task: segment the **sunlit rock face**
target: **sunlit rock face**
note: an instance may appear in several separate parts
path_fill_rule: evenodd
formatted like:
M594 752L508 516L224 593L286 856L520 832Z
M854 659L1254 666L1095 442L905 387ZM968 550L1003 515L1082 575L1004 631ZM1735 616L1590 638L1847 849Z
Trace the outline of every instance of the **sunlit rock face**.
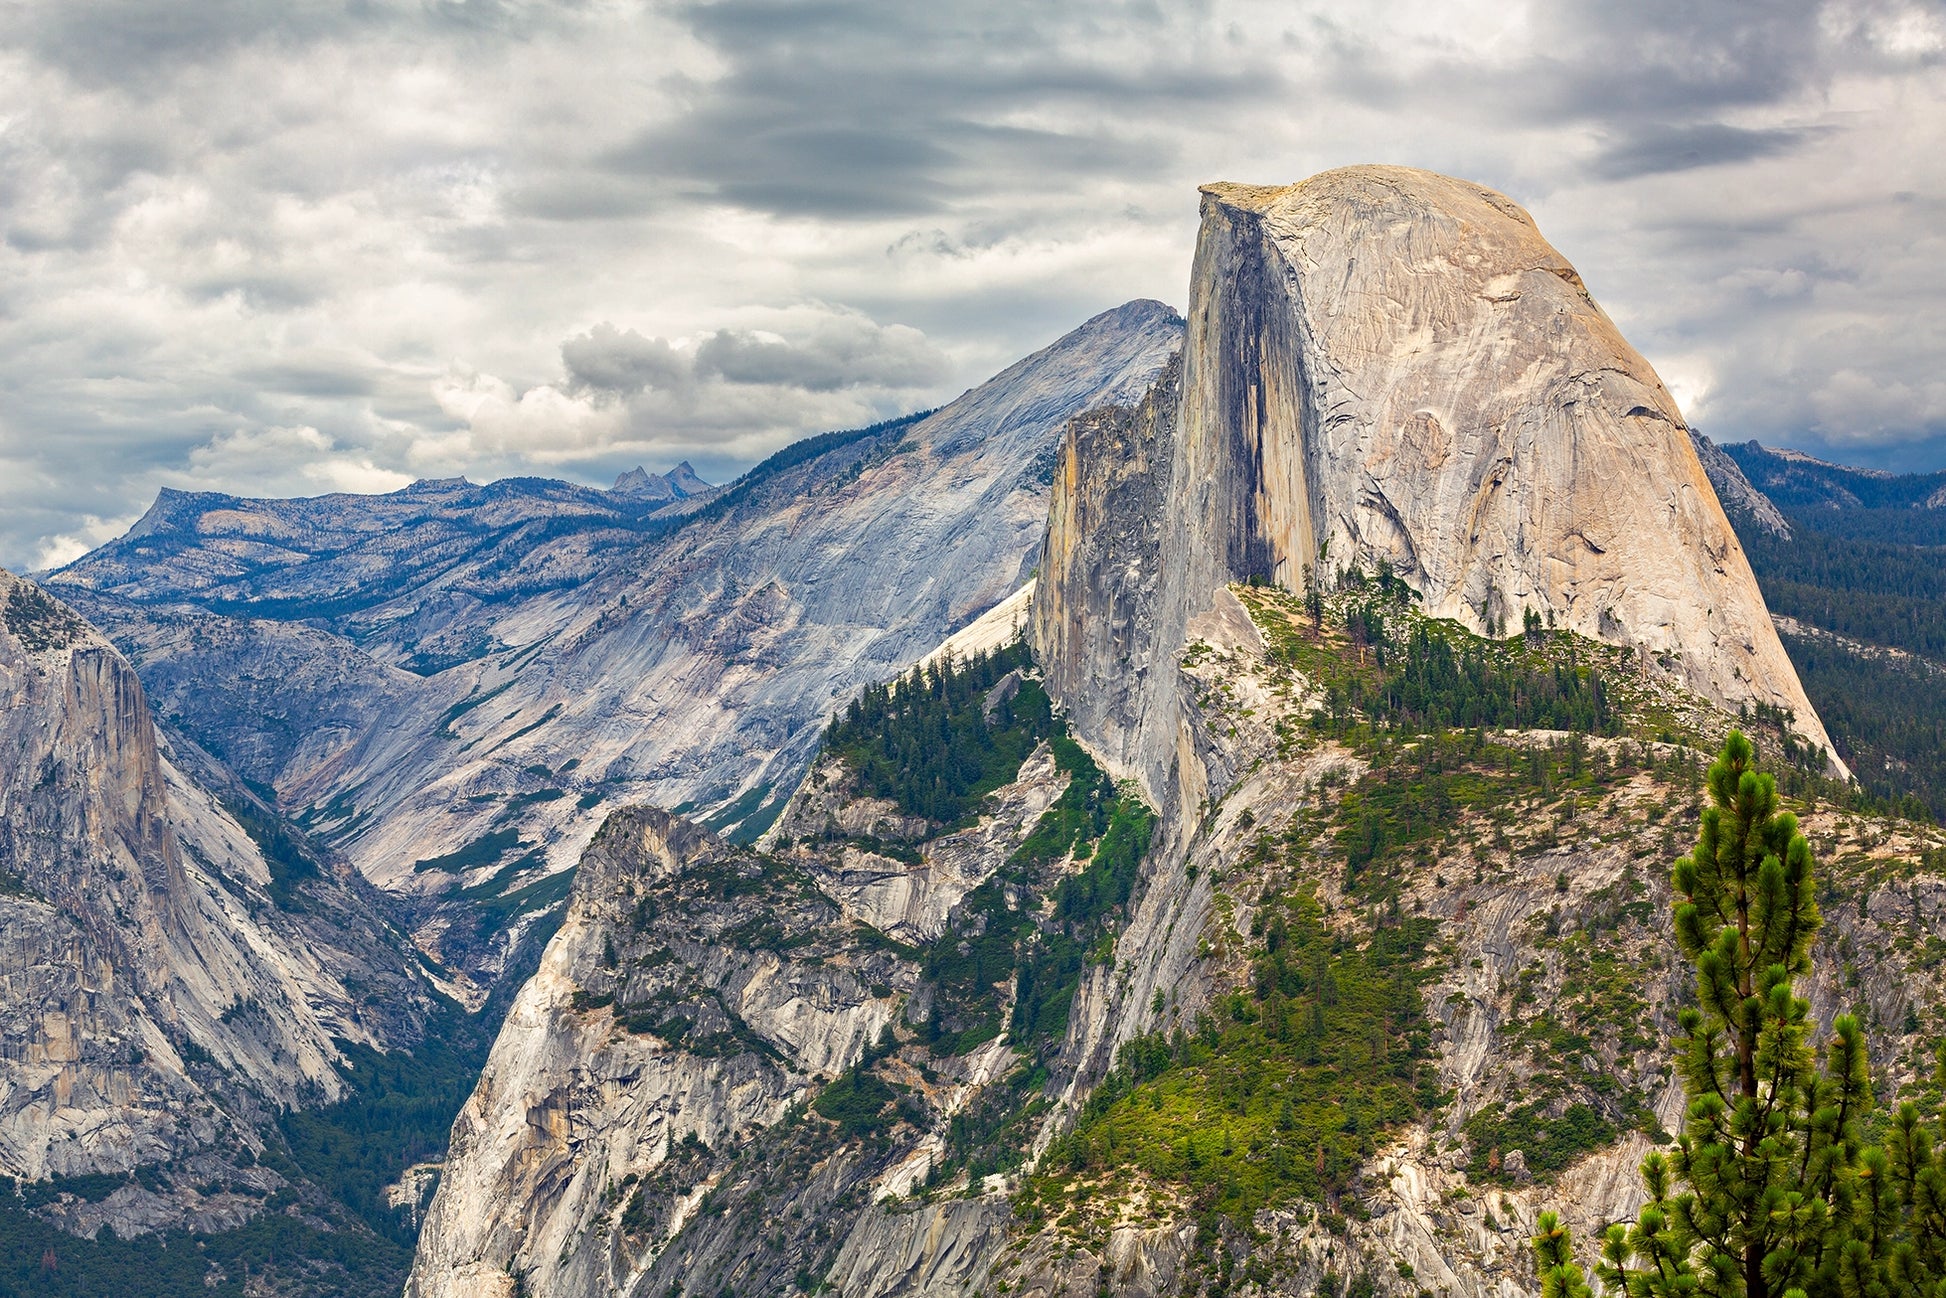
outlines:
M134 669L97 631L34 585L0 571L0 994L0 1174L27 1180L130 1169L213 1149L230 1155L262 1147L261 1127L280 1109L329 1102L342 1092L338 1042L384 1047L413 1039L429 1002L429 990L398 954L403 942L327 862L312 862L302 878L278 878L234 812L248 792L212 793L158 733ZM104 1220L124 1235L180 1222L169 1206L131 1191L75 1228L91 1234Z
M1308 574L1387 564L1422 594L1426 611L1483 630L1517 631L1529 610L1552 624L1644 651L1645 669L1661 668L1719 704L1762 703L1792 709L1805 736L1829 744L1773 629L1758 587L1669 393L1518 204L1481 186L1403 167L1353 167L1285 187L1205 186L1160 548L1144 560L1162 575L1154 607L1156 650L1167 652L1223 582L1261 577L1300 590ZM1150 702L1144 764L1157 779L1175 745L1168 706ZM1104 489L1069 477L1053 506L1056 523ZM1081 623L1066 590L1046 591L1042 608ZM1055 528L1044 566L1059 581L1067 534ZM1061 698L1079 698L1079 683L1056 680ZM1047 622L1037 622L1037 644L1054 647Z

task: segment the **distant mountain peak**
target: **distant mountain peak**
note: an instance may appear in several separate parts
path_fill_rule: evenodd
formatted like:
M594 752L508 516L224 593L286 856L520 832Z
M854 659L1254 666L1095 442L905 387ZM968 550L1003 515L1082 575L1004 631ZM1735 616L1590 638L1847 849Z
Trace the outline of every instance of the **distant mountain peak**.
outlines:
M618 476L610 490L616 493L653 501L665 501L685 499L711 489L711 485L697 475L689 462L685 460L665 474L651 474L641 465Z

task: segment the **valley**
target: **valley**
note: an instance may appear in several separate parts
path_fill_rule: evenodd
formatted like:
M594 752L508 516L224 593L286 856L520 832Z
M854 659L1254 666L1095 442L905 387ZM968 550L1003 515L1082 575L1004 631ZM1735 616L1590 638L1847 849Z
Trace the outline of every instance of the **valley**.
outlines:
M1803 993L1818 1027L1861 1013L1879 1101L1946 1102L1946 759L1937 486L1704 439L1521 207L1482 186L1403 168L1356 167L1287 187L1207 186L1186 315L1145 300L1107 311L938 410L798 442L725 485L638 469L604 490L527 477L285 501L167 491L130 533L33 582L0 575L0 721L14 756L0 780L0 1012L9 1023L0 1073L0 1293L583 1295L1501 1295L1535 1293L1530 1237L1549 1208L1586 1241L1645 1202L1636 1166L1683 1128L1670 1039L1696 991L1671 931L1671 864L1696 841L1704 769L1730 730L1747 732L1817 851L1824 923Z

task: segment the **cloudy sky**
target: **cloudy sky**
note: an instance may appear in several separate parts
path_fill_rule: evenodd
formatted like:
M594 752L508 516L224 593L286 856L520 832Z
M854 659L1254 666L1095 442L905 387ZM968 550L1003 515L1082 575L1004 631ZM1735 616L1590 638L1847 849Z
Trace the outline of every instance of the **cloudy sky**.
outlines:
M1200 181L1286 182L1338 164L1388 160L1492 183L1525 203L1705 430L1892 468L1946 468L1946 6L1897 0L1384 0L1103 3L1096 0L727 0L689 4L491 0L10 0L0 7L0 563L19 570L62 561L126 528L162 485L269 495L388 490L421 476L538 473L603 484L636 463L726 477L793 437L938 403L1096 312L1138 295L1183 304Z

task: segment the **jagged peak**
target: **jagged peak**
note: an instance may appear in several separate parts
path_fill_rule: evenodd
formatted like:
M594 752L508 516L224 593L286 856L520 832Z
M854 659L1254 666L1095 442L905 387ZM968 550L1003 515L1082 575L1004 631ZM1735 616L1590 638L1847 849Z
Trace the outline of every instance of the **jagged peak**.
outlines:
M619 475L609 490L614 493L654 500L684 499L711 489L711 485L697 475L689 462L684 460L664 474L652 474L641 464Z

